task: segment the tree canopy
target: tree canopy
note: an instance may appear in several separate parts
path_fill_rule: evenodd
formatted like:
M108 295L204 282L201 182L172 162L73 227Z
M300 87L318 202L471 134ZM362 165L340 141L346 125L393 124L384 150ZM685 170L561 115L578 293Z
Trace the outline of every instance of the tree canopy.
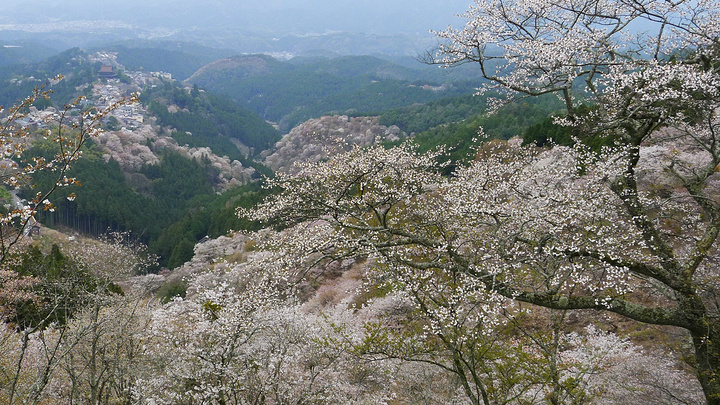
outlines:
M718 235L720 231L718 108L720 104L720 71L717 63L720 46L720 4L712 0L682 1L476 0L465 15L467 26L437 33L443 41L434 60L448 66L475 62L487 80L482 86L513 98L557 94L566 108L554 123L572 128L574 134L614 140L613 146L591 148L583 144L547 149L492 142L477 148L476 159L446 178L438 174L439 149L422 154L409 147L356 149L321 163L305 165L296 176L279 175L271 184L284 191L254 210L242 212L255 220L278 221L293 229L292 240L276 241L274 246L285 255L280 266L291 270L352 257L371 257L389 286L411 298L431 319L427 332L441 335L443 326L457 322L458 309L423 307L423 302L468 302L463 309L482 325L493 326L510 300L561 311L588 310L613 313L640 323L675 326L685 331L693 346L690 361L709 404L720 404L720 327L717 297ZM467 393L472 403L489 403L478 380L468 377ZM461 362L455 369L458 375L472 375L474 368ZM440 290L443 298L427 298ZM634 30L638 23L647 31Z

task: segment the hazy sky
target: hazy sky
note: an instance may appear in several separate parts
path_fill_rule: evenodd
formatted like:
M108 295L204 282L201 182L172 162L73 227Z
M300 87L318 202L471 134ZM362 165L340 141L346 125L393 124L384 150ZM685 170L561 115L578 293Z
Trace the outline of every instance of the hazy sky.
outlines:
M142 28L160 27L190 29L194 27L208 28L214 25L225 28L234 26L240 29L285 32L320 32L328 30L372 33L425 32L430 29L441 29L452 23L457 24L458 20L454 15L464 11L472 0L218 0L21 0L1 0L0 5L0 24L56 23L77 20L117 20Z

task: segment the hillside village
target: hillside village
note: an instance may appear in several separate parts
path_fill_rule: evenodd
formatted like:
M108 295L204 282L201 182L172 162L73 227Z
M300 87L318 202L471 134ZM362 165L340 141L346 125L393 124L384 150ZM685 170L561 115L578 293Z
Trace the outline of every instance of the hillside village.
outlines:
M114 71L120 67L111 65L103 65L100 72L101 82L93 83L91 95L78 104L78 108L94 107L98 109L104 109L112 104L117 102L135 92L139 91L145 86L150 86L160 84L162 78L171 79L171 75L160 72L128 72L131 81L126 84L120 81ZM140 103L129 105L124 105L113 111L113 116L128 128L136 128L144 122L147 111ZM21 125L46 129L48 121L59 119L59 110L55 107L49 107L43 110L31 107L27 116L17 122ZM91 60L98 59L106 62L112 54L102 53L96 53ZM67 112L69 116L77 115L77 111L71 110ZM37 80L33 77L27 78L42 85L42 80ZM14 79L16 84L21 83L21 80ZM51 85L58 82L50 81ZM103 68L106 72L103 77Z

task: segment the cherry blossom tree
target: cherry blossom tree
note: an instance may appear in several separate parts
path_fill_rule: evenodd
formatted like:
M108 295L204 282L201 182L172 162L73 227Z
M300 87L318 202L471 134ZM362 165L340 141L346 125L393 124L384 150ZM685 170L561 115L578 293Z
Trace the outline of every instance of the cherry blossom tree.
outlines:
M449 28L436 34L443 40L436 55L429 55L431 61L449 66L470 62L477 63L487 81L479 89L480 93L491 88L510 95L533 96L550 93L558 94L565 103L568 114L574 118L581 103L590 103L600 110L594 116L603 123L597 130L619 129L628 138L646 135L662 122L679 113L677 107L704 106L705 99L701 95L716 95L718 39L718 4L715 0L685 1L626 0L592 2L581 0L476 0L462 17L468 20L463 30Z
M387 268L386 277L396 278L410 272L430 280L440 271L463 281L471 289L551 309L608 311L641 323L673 326L685 330L694 350L691 362L708 404L720 404L720 332L717 273L720 222L718 113L720 105L720 74L717 62L720 50L720 4L713 0L688 1L476 0L465 15L468 24L461 30L449 29L437 34L444 39L435 60L448 66L468 62L477 63L487 80L479 91L491 88L522 98L555 92L565 103L566 113L556 121L578 128L577 134L600 134L616 140L616 144L597 152L578 144L544 151L512 145L479 148L477 159L448 178L439 177L433 153L418 156L410 147L356 149L322 163L305 165L295 176L278 176L271 184L285 191L247 215L259 220L279 220L287 227L304 220L317 221L302 241L319 244L303 251L331 260L351 256L371 256ZM320 238L317 222L328 228Z
M297 403L348 403L344 384L342 350L323 343L322 317L302 312L287 293L282 279L277 279L273 270L238 264L231 265L219 263L213 268L192 276L187 299L177 298L153 312L147 335L145 369L136 389L136 402L154 404L201 403L232 404Z
M454 283L435 284L443 278L414 284L423 290L397 289L413 295L404 300L394 297L386 297L395 302L391 311L379 314L376 320L364 322L364 338L349 349L363 358L378 361L395 358L404 364L415 363L434 368L446 374L446 384L452 388L458 398L464 398L472 404L503 404L520 403L529 398L544 398L545 386L549 384L545 371L548 367L546 358L536 350L530 350L534 343L525 336L509 332L509 328L497 327L504 324L500 317L487 314L484 309L499 310L500 306L477 299L477 291L469 292L474 282L469 283L467 288L458 288L455 294L449 292Z
M671 305L635 306L627 298L611 304L613 298L605 297L607 309L643 322L678 325L689 330L694 344L699 379L710 404L720 401L718 350L713 345L718 330L714 302L706 299L714 293L715 284L707 282L708 273L713 273L720 220L716 178L720 157L717 139L720 80L718 60L720 48L719 4L715 1L646 1L592 2L569 0L532 1L476 0L465 15L468 24L461 30L448 29L437 34L447 40L440 47L439 60L447 66L470 61L478 64L487 82L482 88L494 88L512 95L533 96L553 92L565 101L566 115L558 121L581 128L580 133L598 133L618 139L617 171L595 190L607 190L628 224L624 231L616 221L615 235L634 241L623 246L589 245L590 241L608 240L595 234L586 234L562 250L565 258L591 260L641 279L673 297ZM655 199L641 182L650 171L640 165L644 148L653 146L657 149L655 173L661 168L672 180L661 197ZM528 301L551 307L565 307L550 299L557 292L523 297ZM554 237L558 233L544 231L544 236L524 240L543 250L543 237ZM569 298L568 306L592 307ZM590 113L580 113L581 104L590 105Z
M13 324L3 323L2 354L0 358L0 397L4 403L52 403L53 397L62 402L84 399L93 404L107 403L115 400L130 403L138 367L137 362L142 353L141 346L151 306L143 295L145 291L120 290L119 283L154 264L154 258L146 254L144 246L126 241L123 234L113 234L101 240L68 241L64 247L66 255L55 245L50 256L59 267L52 278L34 277L46 293L36 298L34 308L40 317L25 314L30 319ZM26 265L40 267L43 263L31 262Z
M137 363L142 356L146 329L149 322L149 313L153 306L145 295L145 291L138 291L128 288L121 290L119 284L124 284L130 277L146 272L148 268L156 264L156 258L148 253L145 246L130 239L128 233L114 232L96 240L69 241L65 248L68 256L93 275L97 285L80 312L69 322L63 343L73 349L59 361L63 372L55 378L65 384L56 383L49 389L62 398L84 399L93 404L105 404L112 400L124 403L131 403L133 389L140 367Z
M31 107L37 101L50 99L52 92L45 85L34 89L32 94L7 110L0 106L0 113L3 117L0 121L0 185L7 190L32 185L32 175L43 170L55 174L57 179L49 189L36 191L35 197L29 201L19 200L14 194L0 213L0 320L11 318L13 309L20 303L39 299L30 289L41 281L36 278L18 275L12 268L14 259L22 248L24 237L29 227L35 224L34 215L39 211L55 209L50 199L56 188L81 184L77 179L65 176L71 164L82 156L82 145L101 132L101 120L122 105L138 101L136 95L120 100L101 110L90 108L75 113L85 98L81 96L63 107L60 113L43 115L40 122L48 129L31 128L23 119L27 118ZM38 141L50 141L57 146L55 155L51 158L26 156L26 152ZM63 80L63 76L57 76L47 84L51 85Z
M582 386L590 399L596 398L595 403L612 404L645 403L662 404L689 404L702 402L702 392L697 381L689 380L687 372L669 357L657 350L645 350L641 347L633 344L629 339L620 337L610 332L604 332L590 325L583 333L573 332L563 335L560 343L565 348L558 353L559 361L569 366L563 371L562 379L566 381L571 378Z
M57 188L80 184L76 179L65 176L71 164L82 156L82 147L88 139L95 137L102 131L101 120L122 105L139 101L136 95L122 99L100 110L93 108L81 110L77 116L72 113L80 108L84 95L66 105L59 114L43 116L43 124L50 129L34 131L21 120L28 115L27 111L37 100L50 99L52 91L41 87L35 89L31 95L12 107L6 113L0 106L0 113L5 113L6 117L0 123L0 148L2 164L0 164L0 180L5 187L13 189L31 184L33 174L40 171L56 173L56 181L50 189L37 191L33 199L25 203L12 202L12 207L0 217L0 262L5 260L11 248L22 239L24 229L32 224L34 215L39 211L55 209L49 198ZM23 155L37 140L48 140L57 145L57 151L52 158L28 157ZM63 76L57 76L52 82L63 80Z
M418 155L411 147L356 149L322 163L306 164L296 176L280 175L270 183L285 191L246 215L258 219L279 221L292 229L284 242L277 241L275 250L281 252L281 268L294 269L352 257L374 257L380 276L422 305L424 298L444 303L431 295L437 291L446 302L476 303L467 318L493 325L493 316L505 302L500 297L562 310L589 309L613 312L641 322L681 327L691 334L699 332L692 320L700 321L704 328L713 326L715 279L713 273L716 251L712 246L703 254L695 247L712 226L712 217L704 216L691 195L681 189L658 193L656 185L638 182L637 197L649 211L639 219L615 190L615 181L624 177L629 147L609 148L599 155L580 145L543 151L510 144L498 144L479 151L477 160L448 179L439 176L433 154ZM651 247L656 237L672 245L678 262L688 262L697 267L691 279L698 290L697 305L701 304L706 316L700 320L693 315L699 307L684 308L681 294L651 275L663 268ZM450 327L461 312L440 307L426 312L433 316L428 333L443 334L441 327ZM694 339L698 360L713 342L705 338L708 329L703 329L700 339ZM643 166L643 175L652 178L663 176L656 161ZM702 384L703 374L716 372L696 359L695 366ZM656 228L658 236L649 235L640 225Z
M73 348L59 360L58 371L54 374L47 390L49 396L93 404L123 403L128 404L133 402L132 397L136 383L142 369L141 364L148 339L146 331L150 320L149 312L155 307L148 299L133 292L123 295L108 296L103 299L102 305L92 305L76 316L68 325L63 344Z

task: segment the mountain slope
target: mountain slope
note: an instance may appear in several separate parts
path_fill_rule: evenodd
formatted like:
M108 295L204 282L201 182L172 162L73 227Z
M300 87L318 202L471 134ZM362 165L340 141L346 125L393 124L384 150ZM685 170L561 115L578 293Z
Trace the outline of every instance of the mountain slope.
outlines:
M344 114L375 113L383 110L432 101L451 96L471 93L475 86L469 82L440 83L429 80L426 72L405 67L371 56L337 58L333 59L311 58L280 62L267 56L255 55L224 59L205 66L186 81L215 93L228 95L240 105L244 105L270 121L279 123L280 130L286 132L299 123L308 119L330 114Z

